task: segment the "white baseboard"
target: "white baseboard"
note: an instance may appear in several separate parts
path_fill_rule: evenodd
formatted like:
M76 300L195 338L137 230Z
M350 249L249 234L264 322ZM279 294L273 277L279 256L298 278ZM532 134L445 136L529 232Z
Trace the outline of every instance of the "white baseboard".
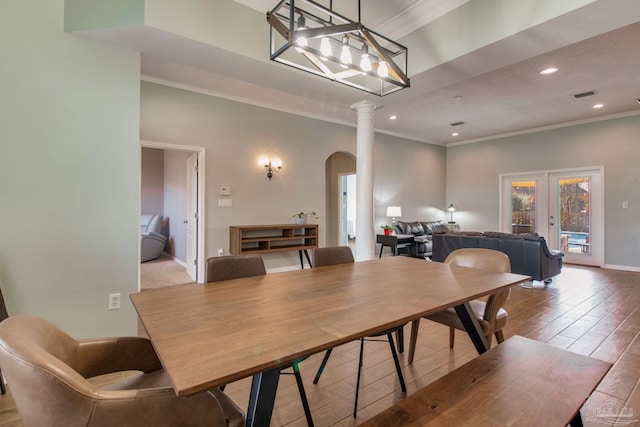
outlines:
M636 272L640 272L640 267L629 266L617 265L609 264L605 264L604 268L608 269L617 270L627 271Z
M166 255L171 258L172 258L173 261L185 268L186 268L186 263L183 261L176 258L175 256L165 252L162 252Z

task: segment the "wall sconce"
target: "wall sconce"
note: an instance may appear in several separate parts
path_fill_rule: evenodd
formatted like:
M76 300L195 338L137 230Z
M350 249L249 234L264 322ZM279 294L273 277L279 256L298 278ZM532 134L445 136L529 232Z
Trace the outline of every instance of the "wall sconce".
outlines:
M392 217L392 223L395 227L396 221L396 217L400 218L401 216L401 207L395 206L388 206L386 212L386 216L391 217Z
M449 223L452 224L456 223L453 220L453 212L457 211L456 210L456 207L452 204L451 203L447 209L450 213L450 219Z
M267 173L267 177L270 181L274 174L280 171L282 167L282 162L279 158L272 161L267 158L262 158L259 162L260 165L264 167Z

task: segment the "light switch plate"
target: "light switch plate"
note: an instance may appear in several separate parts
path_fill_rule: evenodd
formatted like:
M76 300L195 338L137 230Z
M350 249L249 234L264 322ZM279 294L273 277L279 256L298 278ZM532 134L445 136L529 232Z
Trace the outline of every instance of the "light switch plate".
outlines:
M232 199L218 199L218 207L232 207Z
M222 186L221 188L220 186L220 195L227 196L231 194L231 190L230 187L226 186Z

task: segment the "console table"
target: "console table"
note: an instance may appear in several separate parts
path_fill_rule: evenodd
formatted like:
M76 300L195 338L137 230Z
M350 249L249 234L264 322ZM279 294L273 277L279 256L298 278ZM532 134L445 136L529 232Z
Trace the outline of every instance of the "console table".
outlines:
M251 254L260 254L277 252L298 251L300 258L301 266L304 270L303 252L310 267L311 263L307 249L316 249L318 246L318 224L278 224L276 225L264 225L230 226L230 253L234 255Z
M412 246L416 243L413 235L383 235L377 234L377 242L381 245L380 249L379 258L381 258L384 247L390 247L394 256L398 254L398 249L401 248Z

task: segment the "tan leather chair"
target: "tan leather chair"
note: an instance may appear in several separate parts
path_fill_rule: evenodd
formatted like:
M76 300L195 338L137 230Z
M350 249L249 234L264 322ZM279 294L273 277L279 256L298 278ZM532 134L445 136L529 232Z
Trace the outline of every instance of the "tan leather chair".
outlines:
M356 417L357 411L361 373L363 361L364 345L364 341L381 341L374 339L377 337L386 336L390 347L402 391L406 393L406 387L402 371L400 366L398 357L392 334L396 333L398 340L400 352L403 351L402 341L403 341L403 325L360 340L360 348L356 390L353 417ZM346 246L339 246L335 247L327 247L315 249L313 253L313 268L339 264L352 263L354 262L353 254L350 248ZM327 350L315 376L313 383L317 384L332 352L332 349Z
M4 320L9 317L8 311L7 311L2 291L0 288L0 323ZM2 372L0 369L0 392L2 395L6 394L6 389L4 381L4 375L3 377Z
M498 343L504 342L504 337L502 331L507 322L507 312L501 307L510 295L510 289L505 289L489 296L486 302L477 300L470 301L471 307L485 335L490 347L493 334L495 334ZM465 248L452 251L443 262L451 265L481 269L496 272L511 272L509 257L500 251L478 248ZM455 329L465 330L454 309L451 308L427 317L427 319L446 325L450 327L450 348L454 347ZM408 362L413 362L417 337L419 322L414 322L412 326Z
M205 282L209 283L230 280L239 278L259 276L267 274L263 259L260 255L238 255L236 256L225 256L208 258L206 262L205 275ZM281 371L281 375L289 375L293 374L296 380L305 416L309 427L314 426L310 408L299 369L299 364L300 360L289 365L282 367L282 370L292 368L293 372L285 372ZM224 386L220 389L224 390Z
M186 397L177 397L148 339L139 337L108 338L92 340L76 340L44 319L32 316L20 315L10 317L0 324L0 363L8 380L10 391L25 426L115 426L244 426L244 414L229 398L217 389L202 392ZM104 387L98 386L86 379L109 373L132 370L140 372Z

